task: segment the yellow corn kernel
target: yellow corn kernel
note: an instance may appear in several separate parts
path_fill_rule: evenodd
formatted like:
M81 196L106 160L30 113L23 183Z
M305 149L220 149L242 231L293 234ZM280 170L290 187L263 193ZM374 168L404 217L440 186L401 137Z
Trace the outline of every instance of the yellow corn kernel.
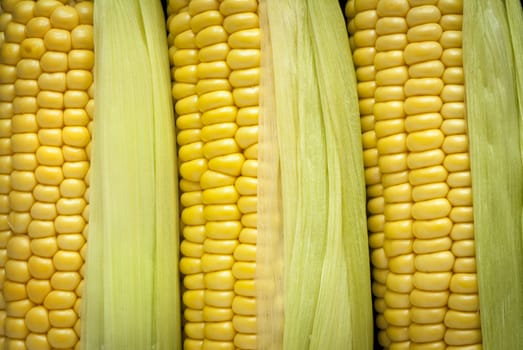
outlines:
M422 325L416 324L411 324L409 327L409 335L411 340L415 342L423 343L430 342L434 342L443 339L446 329L445 324L439 323L441 324L426 324Z
M454 267L453 269L455 273L475 273L476 271L476 261L475 257L458 257L455 262Z
M414 286L418 289L429 291L440 291L448 289L448 288L452 274L451 272L433 272L429 273L417 271L414 275Z
M439 238L426 239L420 240L422 239L416 239L413 244L413 249L416 254L425 254L443 251L451 249L452 244L452 240L448 237L437 237Z
M440 291L436 292L430 291L431 292L414 289L411 293L410 297L411 303L414 306L422 307L427 308L431 308L444 307L447 303L449 296L449 291Z
M258 28L259 24L259 20L257 14L253 12L241 12L229 15L224 19L223 25L227 32L232 33L242 30L252 29L254 28Z
M61 347L65 348L74 346L78 341L78 337L75 331L71 328L51 328L48 333L48 340L50 345L54 347Z
M463 69L462 67L449 67L445 69L445 70L442 78L445 83L450 84L464 84Z
M25 316L25 321L28 329L33 332L41 333L49 331L50 325L48 315L48 310L41 306L30 309Z
M478 329L459 330L457 329L447 329L444 339L448 345L458 345L456 346L465 345L471 345L481 343L481 331Z
M452 278L450 286L450 290L456 293L462 293L466 294L477 293L477 279L476 274L456 273Z
M217 308L212 307L208 306L205 306L203 310L203 320L207 322L221 322L231 320L233 317L233 313L231 309Z
M466 294L452 293L449 297L448 304L450 309L466 312L477 312L479 305L479 300L477 294Z
M480 323L479 314L475 312L465 312L459 311L449 310L445 317L445 325L450 328L463 329L476 329L480 328Z
M384 297L384 301L387 307L401 309L410 307L410 303L408 294L402 293L398 293L387 290L385 293Z
M442 323L448 310L445 308L425 308L413 307L411 310L411 317L412 321L418 324L423 324Z
M202 322L203 320L203 311L201 310L195 310L186 308L184 312L184 316L187 321L190 322Z
M240 243L249 243L255 245L258 232L255 228L246 227L242 229L240 233L239 238ZM253 247L249 247L248 250L250 251Z
M389 259L388 266L390 271L394 273L402 274L413 273L415 270L415 258L414 254L410 253L410 254L401 255Z
M242 224L238 221L219 221L215 222L207 222L205 226L205 230L208 238L222 240L232 240L236 239L239 235L242 229Z
M408 309L392 309L390 308L385 310L384 315L385 319L389 325L404 327L408 326L410 324L409 311Z
M450 173L447 179L447 183L448 183L450 187L462 187L471 186L470 173L469 171L463 171L461 172L454 172Z
M208 272L226 270L231 269L234 263L234 257L229 255L209 254L204 254L201 259L202 269L203 272Z
M210 141L233 137L238 129L238 126L234 123L216 123L218 124L213 124L205 126L201 129L201 137L202 141L208 142Z
M440 252L418 255L415 260L416 267L419 271L430 272L437 272L450 271L454 263L455 258L453 254L449 251Z
M387 257L392 258L399 255L411 253L412 251L412 242L409 240L388 240L383 243L383 249L384 249L387 256Z
M205 275L205 283L207 288L217 290L233 290L235 278L230 270L223 271L218 271L210 272Z
M49 318L50 322L53 327L69 328L73 328L78 319L78 317L73 309L69 309L67 310L54 310L49 313Z
M253 0L242 1L238 0L224 0L220 5L220 12L225 15L231 15L239 13L248 12L256 12L257 6L257 2Z
M407 37L410 42L431 41L435 41L439 40L442 34L442 30L441 26L437 23L431 23L421 24L410 28L407 34Z
M204 243L204 248L205 252L209 253L222 254L227 254L232 255L235 249L238 244L238 240L224 240L206 239Z
M232 303L235 296L234 292L231 290L211 290L207 289L205 292L205 304L215 307L230 308L232 307Z
M191 290L184 293L183 294L183 301L184 305L190 308L199 310L203 309L204 301L204 291L202 290Z

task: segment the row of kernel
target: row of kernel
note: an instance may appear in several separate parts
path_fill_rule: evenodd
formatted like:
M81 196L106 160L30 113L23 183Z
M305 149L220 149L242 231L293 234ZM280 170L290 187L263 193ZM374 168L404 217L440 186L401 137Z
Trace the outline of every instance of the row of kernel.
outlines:
M62 336L68 345L80 336L80 315L83 272L83 258L86 246L88 183L90 131L89 123L92 118L92 80L93 58L92 3L77 4L75 8L68 6L56 6L51 15L51 28L44 36L44 45L48 51L67 52L67 67L53 69L44 78L51 78L47 81L39 79L40 90L53 92L57 96L63 94L62 118L58 115L53 118L39 119L41 131L50 135L62 131L62 144L58 144L59 138L42 140L42 147L61 147L63 154L62 174L63 178L59 186L62 197L56 204L67 223L60 230L56 224L58 251L53 258L56 268L69 272L68 278L50 284L54 292L60 292L75 293L76 299L73 305L64 310L68 314L62 318ZM60 110L59 106L43 105L48 110ZM70 32L71 48L68 44L67 32ZM57 123L62 125L53 125L53 121ZM65 75L65 90L63 83ZM56 78L53 83L52 78ZM56 259L60 256L61 260Z
M6 40L6 34L7 28L12 19L12 9L9 11L0 3L0 109L0 218L0 323L0 348L5 348L5 333L6 305L3 292L5 275L5 265L7 258L7 243L12 234L8 224L10 182L11 164L11 157L10 140L12 127L11 122L13 114L14 85L16 77L16 64L20 57L16 53L19 46Z
M30 213L24 213L24 205L27 201L23 192L14 192L13 189L23 190L19 185L19 181L12 176L15 162L9 172L9 193L7 202L8 206L8 223L11 227L13 235L9 237L6 243L5 270L2 293L5 301L6 311L6 316L2 323L2 333L5 337L5 346L8 347L23 342L27 332L24 322L24 317L27 310L28 299L25 293L25 283L30 277L27 260L30 254L27 249L19 249L18 240L25 243L29 241L24 233ZM24 130L17 130L20 123L16 123L16 114L20 113L20 102L16 95L16 87L20 72L19 64L21 60L21 42L25 35L24 31L25 27L19 20L25 16L15 16L15 9L18 4L12 3L13 8L4 10L10 10L12 15L11 21L6 26L5 40L3 45L1 54L3 63L11 64L14 68L11 89L11 96L10 115L11 137L9 143L11 147L10 153L15 152L23 139L18 140L14 139L15 135ZM13 204L20 204L20 213L12 212ZM13 203L19 199L20 203Z
M440 42L443 48L442 59L445 67L442 77L445 83L445 87L441 94L443 102L442 113L444 119L442 129L446 137L443 145L446 155L445 166L449 172L447 183L450 188L447 198L453 206L450 217L454 223L450 235L453 242L451 250L455 257L453 268L454 273L449 284L450 293L447 305L449 310L445 316L444 322L447 329L444 340L449 346L481 348L481 335L479 313L479 308L474 245L474 232L472 210L472 197L470 177L470 169L468 149L468 141L464 111L464 88L462 58L462 22L463 0L446 0L437 3L442 15L440 21L443 31Z
M73 66L69 58L69 70L67 74L67 89L71 97L71 104L65 104L63 137L64 143L64 157L65 161L63 167L68 166L78 171L64 172L64 182L68 180L72 190L69 195L74 196L71 200L68 207L63 209L68 214L77 217L76 221L81 222L80 215L86 223L81 231L69 232L68 237L72 244L69 248L79 253L82 260L82 265L79 270L81 278L75 289L77 300L74 306L74 310L78 318L74 325L75 334L80 337L81 328L80 321L80 315L83 286L84 267L87 245L87 239L89 208L89 178L90 150L92 130L92 125L94 114L94 81L93 77L94 69L93 8L93 2L80 2L74 5L79 17L79 24L70 32L73 39L75 36L81 40L72 41L72 52L77 54ZM60 289L67 290L68 286L64 285ZM77 118L65 118L68 114ZM75 286L72 282L70 287ZM79 261L78 256L74 257ZM69 326L71 323L62 326ZM70 282L76 280L72 278Z
M83 88L88 85L87 91L89 99L84 109L89 119L86 127L85 123L85 119L77 123L71 124L71 126L80 127L84 135L86 130L90 138L85 145L85 150L87 159L70 164L83 168L82 174L78 174L78 177L82 176L86 185L86 189L83 197L85 205L81 211L82 216L87 223L82 232L84 242L80 250L81 256L84 262L80 270L81 280L75 291L78 297L75 310L79 318L75 325L75 330L79 338L81 333L81 306L84 286L83 285L84 270L87 251L89 208L89 194L90 178L89 174L90 162L90 153L93 129L94 109L94 93L95 89L94 74L94 57L91 58L90 53L94 54L94 38L93 34L94 10L94 4L90 1L78 2L75 7L80 17L80 24L86 25L86 31L88 34L87 44L83 52L90 54L83 55L88 60L80 65L84 67L79 71L85 82L80 85ZM81 197L77 201L83 205ZM80 207L74 212L80 212ZM76 347L80 347L78 342Z
M180 246L182 257L180 263L180 269L183 275L183 284L184 288L183 297L185 326L185 332L184 349L201 349L203 345L203 332L204 282L201 259L203 254L203 243L206 236L203 212L202 190L200 186L201 175L207 164L202 152L201 127L202 129L201 116L197 107L198 99L196 85L198 81L197 68L199 61L198 52L195 41L195 35L191 27L191 21L192 17L186 5L171 14L168 21L170 47L169 53L172 69L173 88L172 93L175 100L175 109L177 116L176 123L178 131L177 140L179 147L181 201L182 207L182 231L183 239Z
M347 3L345 11L348 18L348 28L350 36L350 41L358 82L358 90L364 154L365 177L367 188L367 207L368 217L367 221L369 233L369 245L371 250L373 303L376 314L376 325L379 329L378 336L380 344L384 345L390 343L386 334L387 325L384 319L385 303L384 299L386 278L388 269L387 257L383 248L384 236L384 222L383 187L381 183L381 174L378 164L378 151L376 147L375 119L373 114L374 98L376 87L374 62L375 52L377 14L376 9L377 1L365 2L352 0Z
M236 146L230 137L234 133L235 125L229 121L234 110L230 92L231 88L227 78L230 71L225 61L229 48L227 44L227 34L223 27L223 15L219 9L220 4L216 1L190 1L189 11L192 15L191 26L195 36L200 62L197 67L198 81L196 88L199 99L197 108L202 115L202 129L203 153L206 163L200 182L203 192L202 197L204 206L203 213L206 222L205 229L206 235L203 245L202 268L204 275L204 301L202 330L203 348L219 347L225 349L232 348L232 341L234 334L232 323L233 314L231 305L234 297L233 286L234 280L231 270L234 260L231 254L237 242L237 236L239 229L239 217L236 205L237 193L232 186L235 176L235 169L242 160L235 155ZM228 169L221 171L231 165L233 170Z
M233 300L232 309L234 314L233 325L237 333L234 338L234 344L237 349L256 349L256 309L255 286L257 223L257 174L258 118L260 67L260 32L256 1L243 1L235 7L231 6L231 2L224 1L221 7L222 12L226 14L224 21L224 27L229 34L228 43L231 49L226 61L231 68L229 81L233 88L233 96L235 105L239 107L236 122L238 126L235 136L235 140L243 152L245 159L235 185L240 196L237 202L238 209L242 215L241 220L243 227L239 234L239 244L234 251L235 262L232 269L233 274L236 280L234 287L235 296ZM250 115L250 119L245 119L244 115Z
M234 181L239 174L243 161L234 137L237 127L234 121L235 108L228 78L230 73L230 68L227 64L227 58L230 48L227 41L229 36L224 27L224 15L217 1L207 2L208 6L204 6L204 1L191 1L189 7L195 15L192 22L199 50L200 63L198 67L198 83L199 109L202 114L202 138L204 142L203 151L209 167L204 173L201 183L203 189L204 215L207 221L202 266L205 276L204 347L218 346L224 349L233 349L235 332L232 321L234 314L232 306L235 295L233 290L235 280L231 270L234 262L233 252L238 243L238 234L241 229L240 216L237 205L238 193L234 186Z
M407 116L406 121L408 133L407 146L410 153L409 167L411 171L412 198L414 202L412 209L414 221L414 241L413 248L415 255L414 263L416 270L413 281L414 287L410 300L413 307L411 315L412 323L409 329L411 341L417 346L431 346L439 349L445 346L443 339L446 328L442 321L446 313L446 306L448 283L451 277L451 269L454 258L450 250L451 240L448 236L450 224L448 217L451 206L446 197L448 188L445 182L447 174L442 165L445 156L442 146L444 136L440 129L442 118L440 114L441 106L440 92L444 89L438 70L440 64L441 46L439 42L441 35L441 29L438 23L440 15L436 6L422 3L412 7L407 14L408 32L408 45L405 50L405 60L409 69L409 79L405 84L406 103L405 108Z
M376 86L374 111L375 119L376 145L379 157L379 165L382 176L385 221L384 228L384 251L388 261L388 273L386 277L384 297L385 304L384 319L387 325L386 333L390 349L403 349L409 347L410 306L409 295L412 289L413 265L412 241L411 188L409 183L407 137L405 122L405 98L403 86L408 77L403 53L407 44L407 28L405 16L409 8L408 1L396 1L382 0L377 3L376 39L375 44L376 54L374 60L376 75Z

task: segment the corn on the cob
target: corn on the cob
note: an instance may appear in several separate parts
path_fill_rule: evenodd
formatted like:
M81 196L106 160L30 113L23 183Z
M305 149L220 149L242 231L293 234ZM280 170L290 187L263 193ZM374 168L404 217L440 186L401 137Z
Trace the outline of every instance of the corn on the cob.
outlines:
M80 331L80 313L83 283L83 268L89 208L89 166L91 131L93 112L93 37L92 33L93 5L89 2L67 5L51 0L2 2L5 25L0 57L2 66L1 118L4 125L3 134L2 154L5 159L2 163L4 205L2 212L6 215L3 244L5 259L2 294L6 309L2 313L2 339L6 348L28 349L73 348L77 347Z
M367 171L377 164L382 177L368 178L369 241L373 251L375 308L377 312L378 339L381 345L391 349L424 348L439 349L463 346L481 348L481 338L475 258L470 172L465 114L462 57L462 1L423 1L383 0L368 2L354 0L347 5L354 60L360 74L358 83L363 130L371 137L363 134ZM383 213L383 238L375 240L374 228L377 221L373 215ZM375 183L381 184L380 197L374 198Z
M351 121L334 117L344 115L342 95L351 100L351 86L332 90L344 82L337 74L340 65L349 81L353 77L338 54L329 51L338 32L333 30L327 38L318 33L333 19L333 1L319 5L317 1L249 0L171 0L168 4L169 52L177 117L183 239L181 245L186 349L254 349L260 345L259 329L271 329L274 338L264 340L261 348L369 348L365 282L350 275L367 263L359 243L359 192L349 201L348 188L358 187L358 180L341 181L359 162ZM173 141L164 61L158 43L164 40L160 7L146 2L111 2L113 12L126 10L134 31L124 31L125 21L114 21L116 33L144 38L136 47L125 42L105 57L97 76L104 76L102 121L97 128L96 190L90 189L90 146L93 111L93 3L89 1L5 0L0 5L0 347L12 349L79 348L81 314L83 348L177 348L177 296L176 256ZM509 247L508 240L521 232L521 155L495 157L512 151L499 136L491 138L488 113L523 117L522 72L517 56L523 49L523 40L516 34L511 49L506 42L478 56L469 55L470 65L462 68L462 23L468 23L469 46L483 29L497 28L504 39L522 25L521 7L513 0L484 2L482 10L471 0L465 3L468 20L462 20L463 0L348 0L346 11L357 76L367 194L368 225L378 343L389 349L480 349L484 347L521 348L520 326L516 324L494 332L505 316L514 321L523 311L523 298L521 277L521 236ZM258 141L260 65L260 22L278 39L266 44L266 59L278 61L263 92L275 105L265 111L279 115L260 128L265 136L265 155L276 169L263 170L273 178L258 182ZM264 244L285 246L264 261L263 290L255 279L259 255L258 219L272 219L277 240L269 236ZM500 203L491 179L498 173L484 171L490 165L502 168L503 162L514 164L496 186L515 190L507 205ZM89 306L83 293L87 230L89 218L95 249L90 251ZM494 52L514 59L514 68L496 70L497 86L482 68L496 64ZM277 202L263 216L257 200L260 186ZM482 105L478 100L478 81L507 96L488 95ZM119 65L129 51L140 53L141 68ZM488 214L512 217L499 225L501 233L495 243L487 236L498 227ZM260 302L269 303L268 295L274 296L273 316L256 316ZM504 127L508 140L517 139L518 121L512 118ZM132 114L131 133L109 134ZM473 13L496 15L473 30ZM98 39L105 56L113 42L99 30ZM112 103L121 90L137 104ZM268 2L270 20L259 18L258 6ZM138 135L144 146L126 148L128 139ZM122 182L113 176L123 169L133 172ZM476 161L468 152L470 126L472 154L488 154ZM126 80L131 68L141 80ZM266 155L280 146L285 155ZM339 149L351 149L352 159L343 156ZM283 230L278 221L282 205L284 214ZM128 262L129 255L148 258ZM311 202L295 208L295 200ZM304 176L311 165L318 172ZM514 282L508 284L502 265ZM287 290L281 290L282 272ZM500 298L502 307L491 307ZM470 107L465 108L465 89ZM292 34L288 43L282 33ZM151 114L151 124L142 117Z
M173 87L177 119L180 166L183 237L181 252L180 270L184 275L184 289L183 295L186 338L184 344L186 349L253 349L256 345L256 306L254 276L256 267L258 102L260 51L260 34L257 10L258 3L254 0L194 0L190 1L172 1L168 4L171 11L168 21Z

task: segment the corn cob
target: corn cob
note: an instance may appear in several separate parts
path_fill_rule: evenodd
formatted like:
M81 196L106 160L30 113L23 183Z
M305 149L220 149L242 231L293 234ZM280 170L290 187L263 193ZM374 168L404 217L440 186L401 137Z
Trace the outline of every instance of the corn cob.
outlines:
M174 99L177 118L180 172L183 236L181 251L180 269L185 278L183 295L185 327L184 348L189 349L253 349L256 345L256 306L254 277L256 262L258 96L260 49L259 22L257 12L257 0L227 0L221 1L194 0L190 1L170 1L168 23Z
M384 213L383 254L379 260L373 260L374 269L387 268L383 273L374 273L374 288L379 343L389 349L448 348L481 348L481 338L475 258L470 172L465 114L461 40L462 1L398 1L384 0L369 2L355 0L346 6L355 65L362 73L364 66L375 72L373 85L361 75L358 82L363 131L372 128L375 135L374 158L368 158L366 166L377 164L381 173L383 199L379 201L379 211ZM375 199L369 196L368 209L372 216ZM374 119L374 125L365 123L367 113ZM371 225L370 246L375 249ZM371 23L376 23L374 28L366 28ZM366 15L373 20L363 21Z
M86 246L87 223L89 210L89 165L91 130L93 111L93 6L89 1L70 5L51 0L2 2L3 18L7 18L0 57L2 66L1 118L4 124L2 154L6 158L2 163L4 206L2 210L11 231L4 231L4 274L2 294L6 309L2 313L2 339L6 348L19 349L77 348L80 331L80 313L83 284L83 264Z
M369 241L373 267L373 288L379 344L390 349L480 349L487 344L515 344L486 340L480 329L472 203L461 47L461 2L448 0L370 1L350 0L346 9L357 71L367 184ZM90 139L93 99L92 66L70 52L65 65L55 58L67 51L67 30L72 38L72 51L89 51L91 47L75 47L74 34L83 46L92 36L67 24L69 8L76 8L80 24L92 25L92 3L86 2L68 6L54 0L32 1L3 1L0 14L0 203L0 275L1 283L0 316L0 346L11 348L78 348L89 198ZM186 348L256 348L256 294L255 281L257 232L258 96L260 43L256 0L174 0L169 3L170 54L174 81L172 93L176 103L183 213L183 233L181 270L184 274ZM487 217L474 201L474 213ZM64 8L66 20L55 14ZM312 336L311 347L322 340ZM40 71L30 64L39 59ZM40 30L46 19L50 29ZM52 227L46 232L43 221ZM56 113L63 115L58 123Z

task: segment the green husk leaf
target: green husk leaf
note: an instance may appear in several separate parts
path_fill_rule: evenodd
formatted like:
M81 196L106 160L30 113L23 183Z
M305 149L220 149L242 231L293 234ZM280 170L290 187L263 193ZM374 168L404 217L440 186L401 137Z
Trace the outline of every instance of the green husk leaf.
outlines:
M268 28L272 45L272 81L274 85L274 113L278 135L281 183L283 246L283 310L285 317L283 323L283 349L372 349L372 309L365 209L365 191L356 82L344 21L338 2L329 0L324 2L288 0L282 1L267 0Z
M169 68L164 18L160 3L143 0L98 1L94 9L95 51L95 105L96 113L93 130L90 201L89 234L86 264L86 286L83 297L82 328L81 344L83 349L179 349L181 345L178 268L178 222L174 119L170 93Z
M523 257L522 210L523 205L522 164L520 142L520 106L516 76L522 77L517 71L519 64L515 64L514 59L519 60L512 45L504 2L500 0L490 0L476 1L464 1L463 50L467 113L469 131L476 253L483 349L523 349Z

